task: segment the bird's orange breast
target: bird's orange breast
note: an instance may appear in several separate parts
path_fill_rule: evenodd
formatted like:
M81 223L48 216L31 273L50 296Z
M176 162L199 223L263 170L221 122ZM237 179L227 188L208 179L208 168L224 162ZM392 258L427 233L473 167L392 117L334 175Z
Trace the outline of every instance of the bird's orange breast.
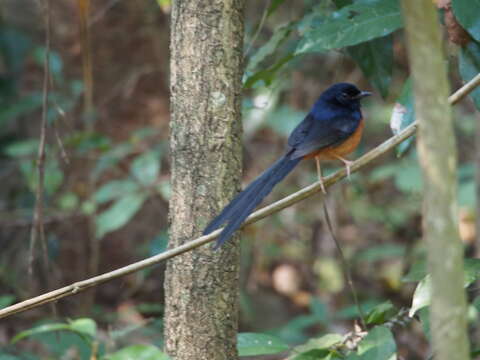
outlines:
M360 142L363 133L364 123L363 119L362 119L354 133L346 140L340 144L335 146L330 146L308 155L304 158L313 158L319 156L321 160L334 160L339 158L337 157L343 157L353 152L358 146Z

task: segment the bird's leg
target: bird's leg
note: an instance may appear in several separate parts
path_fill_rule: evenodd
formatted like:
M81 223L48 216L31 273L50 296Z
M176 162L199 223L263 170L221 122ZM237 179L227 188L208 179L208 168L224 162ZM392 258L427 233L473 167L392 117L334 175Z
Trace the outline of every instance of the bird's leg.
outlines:
M324 185L322 175L320 163L320 160L318 156L315 156L317 172L317 174L321 187L322 193L325 194L326 194L326 190Z
M335 155L336 158L344 163L345 165L348 179L350 180L351 171L351 167L354 162L346 159L338 155Z

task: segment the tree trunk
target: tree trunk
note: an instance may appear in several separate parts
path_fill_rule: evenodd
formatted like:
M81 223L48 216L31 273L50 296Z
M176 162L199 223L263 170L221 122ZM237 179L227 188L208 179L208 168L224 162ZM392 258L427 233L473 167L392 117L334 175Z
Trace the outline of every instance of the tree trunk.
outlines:
M427 243L428 263L432 281L432 288L430 317L434 358L441 360L465 360L470 358L466 322L466 305L463 270L463 249L458 233L456 193L457 189L456 178L457 167L456 162L457 154L453 129L451 108L447 100L449 93L449 87L437 13L431 0L402 0L415 94L415 109L419 124L417 143L424 182L424 201L423 224L424 236Z
M243 52L243 14L244 0L193 1L179 0L172 2L171 35L171 115L172 197L170 201L170 247L176 247L193 238L199 236L206 225L239 189L242 162L240 105ZM216 252L209 245L170 260L167 265L165 289L166 293L165 329L166 351L175 360L209 359L235 359L238 311L239 248L237 238Z

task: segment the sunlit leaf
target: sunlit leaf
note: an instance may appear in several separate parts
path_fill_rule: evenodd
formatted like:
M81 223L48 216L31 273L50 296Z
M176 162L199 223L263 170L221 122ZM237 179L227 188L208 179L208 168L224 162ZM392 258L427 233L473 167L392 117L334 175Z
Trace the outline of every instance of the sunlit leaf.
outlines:
M354 45L380 37L388 35L402 26L402 20L398 0L359 0L351 5L346 6L335 12L311 30L307 32L297 47L296 54L312 52L320 52Z
M270 335L257 333L239 333L237 337L237 346L238 352L240 356L254 356L259 355L274 354L288 350L290 347L278 338Z
M146 198L145 194L137 193L128 194L114 202L110 207L101 213L95 218L96 228L96 234L98 238L102 238L106 234L122 227L136 214L143 204Z

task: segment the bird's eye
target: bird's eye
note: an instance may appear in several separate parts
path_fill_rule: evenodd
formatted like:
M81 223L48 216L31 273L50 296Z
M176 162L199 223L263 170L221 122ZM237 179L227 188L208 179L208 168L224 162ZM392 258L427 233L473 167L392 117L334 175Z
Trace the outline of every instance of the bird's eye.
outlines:
M348 99L350 97L346 92L342 92L341 95L342 98L344 99Z

